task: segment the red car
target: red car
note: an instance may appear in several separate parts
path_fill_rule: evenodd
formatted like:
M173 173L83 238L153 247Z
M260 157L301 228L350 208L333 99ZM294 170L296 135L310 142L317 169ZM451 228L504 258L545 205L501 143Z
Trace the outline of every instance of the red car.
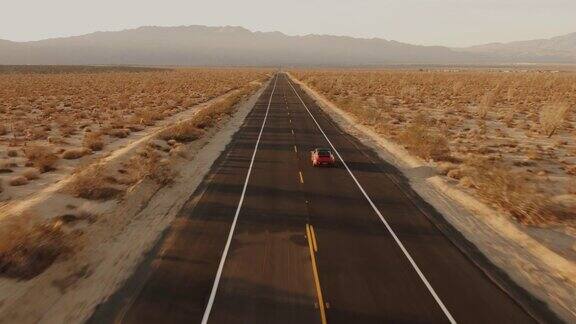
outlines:
M311 151L311 161L313 166L320 166L324 165L329 166L333 166L335 163L335 158L330 148L317 148Z

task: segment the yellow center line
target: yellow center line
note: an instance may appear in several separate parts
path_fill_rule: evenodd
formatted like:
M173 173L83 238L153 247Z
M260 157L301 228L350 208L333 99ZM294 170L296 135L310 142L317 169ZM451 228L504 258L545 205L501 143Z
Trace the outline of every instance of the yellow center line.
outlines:
M315 231L312 225L309 225L310 231L312 237L312 241L315 253L316 252L318 251L318 247L316 239Z
M296 145L294 145L294 150L296 154L298 152L297 149Z
M318 272L316 262L315 254L313 246L311 230L310 228L311 226L307 224L306 226L307 236L312 267L313 274L318 301L320 311L321 323L326 324L327 323L325 310L325 306L321 289Z
M289 119L289 122L292 123L292 121L293 120Z
M295 130L291 129L292 135L294 135L294 131Z
M300 182L303 183L304 183L304 180L303 175L301 171L299 171Z

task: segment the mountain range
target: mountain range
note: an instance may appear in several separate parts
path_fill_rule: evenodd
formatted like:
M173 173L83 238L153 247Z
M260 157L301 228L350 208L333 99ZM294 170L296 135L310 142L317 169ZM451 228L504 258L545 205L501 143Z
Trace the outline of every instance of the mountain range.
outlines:
M85 35L26 42L14 42L0 39L0 64L9 65L160 65L209 66L370 66L397 64L481 64L504 63L576 63L576 33L549 39L480 45L466 48L451 48L439 46L421 46L377 38L370 39L325 35L290 36L279 32L253 32L241 27L211 27L194 25L192 26L164 27L150 26L111 32L97 32Z
M500 60L511 62L557 63L576 63L576 32L547 39L542 39L523 41L519 41L507 43L494 43L469 47L461 50L471 53L481 54L494 57Z

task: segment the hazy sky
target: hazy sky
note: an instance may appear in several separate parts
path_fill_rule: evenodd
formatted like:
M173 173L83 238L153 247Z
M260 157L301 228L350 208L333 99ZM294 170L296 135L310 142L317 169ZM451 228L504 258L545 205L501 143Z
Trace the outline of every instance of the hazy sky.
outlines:
M212 0L163 0L159 1L139 0L0 0L0 39L23 41L83 34L95 31L118 30L146 25L170 26L179 25L236 25L259 31L281 31L290 35L300 35L312 33L385 38L416 44L433 45L464 46L497 41L508 41L551 37L576 31L576 0L290 0L279 1L267 0L238 0L234 1Z

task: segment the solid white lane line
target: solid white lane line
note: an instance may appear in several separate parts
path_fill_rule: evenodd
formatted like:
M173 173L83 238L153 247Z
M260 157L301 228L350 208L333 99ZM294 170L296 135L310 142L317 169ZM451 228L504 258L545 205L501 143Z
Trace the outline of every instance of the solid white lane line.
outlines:
M201 322L202 324L206 324L208 322L210 314L223 270L226 259L231 242L239 215L244 199L255 158L259 145L260 140L265 126L274 92L276 88L276 84L279 76L277 74L275 80L262 124L254 149L248 171L246 177L241 195L230 230L228 236L227 240L219 265L208 302Z
M429 291L450 322L453 323L457 323L437 294L420 269L394 231L377 207L373 202L352 172L338 151L329 139L305 103L296 90L287 76L286 78L292 89L322 134L341 161L347 171L375 212L384 224L388 231L392 236L397 244Z

